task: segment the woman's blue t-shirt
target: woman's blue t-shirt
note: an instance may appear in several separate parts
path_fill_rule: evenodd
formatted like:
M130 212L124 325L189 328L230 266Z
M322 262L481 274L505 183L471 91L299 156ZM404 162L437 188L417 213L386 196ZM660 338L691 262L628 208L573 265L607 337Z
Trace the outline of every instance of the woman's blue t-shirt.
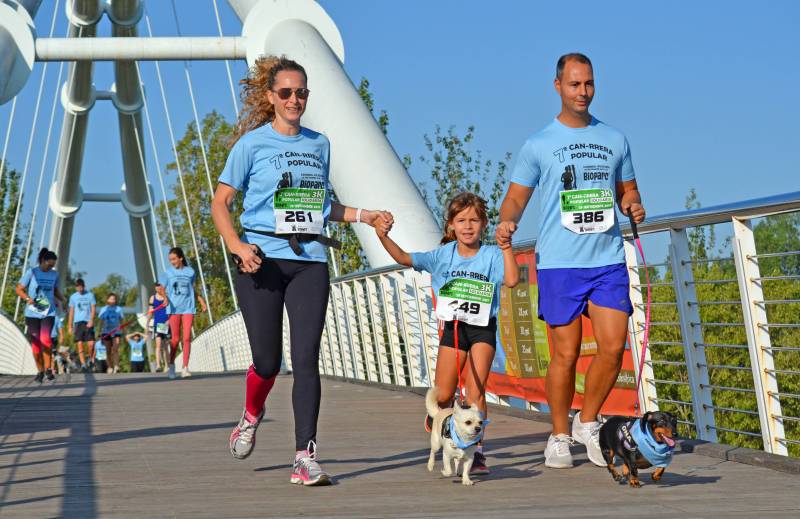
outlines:
M26 272L19 281L19 284L25 287L28 294L34 300L34 304L28 304L25 306L24 317L29 318L41 319L56 315L56 310L55 289L58 285L59 275L55 269L51 269L47 271L43 271L38 267L34 267Z
M298 135L290 136L277 133L269 123L247 133L239 139L230 151L226 164L219 178L219 182L226 184L243 193L243 210L240 221L244 228L263 231L275 232L274 195L278 187L287 187L325 190L322 213L326 224L330 213L329 159L330 147L328 139L321 134L303 127ZM299 257L291 248L287 240L245 231L243 242L257 244L269 258L326 262L327 258L324 245L314 241L299 244L303 252Z

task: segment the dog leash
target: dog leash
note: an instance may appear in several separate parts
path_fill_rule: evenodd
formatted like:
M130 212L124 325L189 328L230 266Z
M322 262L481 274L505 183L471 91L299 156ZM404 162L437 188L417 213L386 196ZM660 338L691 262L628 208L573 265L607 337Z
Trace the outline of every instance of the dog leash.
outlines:
M113 334L125 328L138 321L138 318L134 318L118 326L114 329L108 332L102 333L100 339L101 341L107 338L112 338ZM151 309L146 312L146 315L149 315L167 306L167 301L165 301L157 307Z
M637 404L636 403L637 411L642 411L638 402L638 398L642 377L645 360L645 356L649 339L649 333L651 317L651 286L648 268L646 262L645 257L639 236L637 226L632 216L628 215L633 236L633 240L638 250L642 260L642 265L644 269L647 291L645 313L645 322L643 334L641 354L640 354L637 380L636 384Z
M457 382L457 397L460 405L464 403L464 398L461 374L458 335L458 319L454 319L454 344L456 352L456 360Z

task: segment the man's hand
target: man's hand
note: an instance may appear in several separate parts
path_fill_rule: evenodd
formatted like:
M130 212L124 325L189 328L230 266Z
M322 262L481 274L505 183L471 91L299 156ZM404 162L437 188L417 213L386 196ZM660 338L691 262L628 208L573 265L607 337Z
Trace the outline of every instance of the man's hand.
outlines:
M645 210L641 203L638 201L627 200L624 196L620 204L620 208L623 214L626 216L632 217L634 223L638 224L644 221L646 215Z
M499 224L496 229L495 238L499 248L504 249L508 248L512 246L512 235L517 231L517 224L511 221L504 221Z

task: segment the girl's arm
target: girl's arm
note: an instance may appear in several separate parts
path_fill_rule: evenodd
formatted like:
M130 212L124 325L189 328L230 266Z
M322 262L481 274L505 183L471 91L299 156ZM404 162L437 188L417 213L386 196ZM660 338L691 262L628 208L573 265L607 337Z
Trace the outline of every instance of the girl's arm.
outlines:
M504 265L504 280L503 284L508 288L512 288L518 284L519 280L519 268L513 253L512 246L501 249L502 250Z
M331 221L351 223L357 222L357 219L361 223L365 223L376 228L379 224L389 225L393 225L393 217L391 213L387 211L359 209L347 206L335 201L331 201L331 209L329 218Z
M386 232L382 232L377 227L376 229L379 239L384 248L397 263L408 267L412 267L412 257L390 238Z
M197 300L201 308L201 312L205 313L207 310L207 306L206 302L202 296L195 289Z

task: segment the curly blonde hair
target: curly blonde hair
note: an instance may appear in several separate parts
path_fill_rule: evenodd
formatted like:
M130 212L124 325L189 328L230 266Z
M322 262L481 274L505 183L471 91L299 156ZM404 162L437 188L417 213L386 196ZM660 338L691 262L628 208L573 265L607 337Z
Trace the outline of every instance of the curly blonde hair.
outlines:
M246 133L275 119L275 107L268 101L267 94L274 86L277 73L281 71L296 71L302 73L307 81L307 74L305 70L299 63L284 56L262 56L255 61L254 65L250 68L246 77L239 82L243 87L240 95L243 105L232 140L230 144L232 146Z
M477 215L481 220L484 230L488 223L488 214L486 201L474 193L468 192L462 192L454 197L448 205L444 225L445 233L440 243L444 244L457 240L452 225L453 221L458 214L471 207L474 208Z

